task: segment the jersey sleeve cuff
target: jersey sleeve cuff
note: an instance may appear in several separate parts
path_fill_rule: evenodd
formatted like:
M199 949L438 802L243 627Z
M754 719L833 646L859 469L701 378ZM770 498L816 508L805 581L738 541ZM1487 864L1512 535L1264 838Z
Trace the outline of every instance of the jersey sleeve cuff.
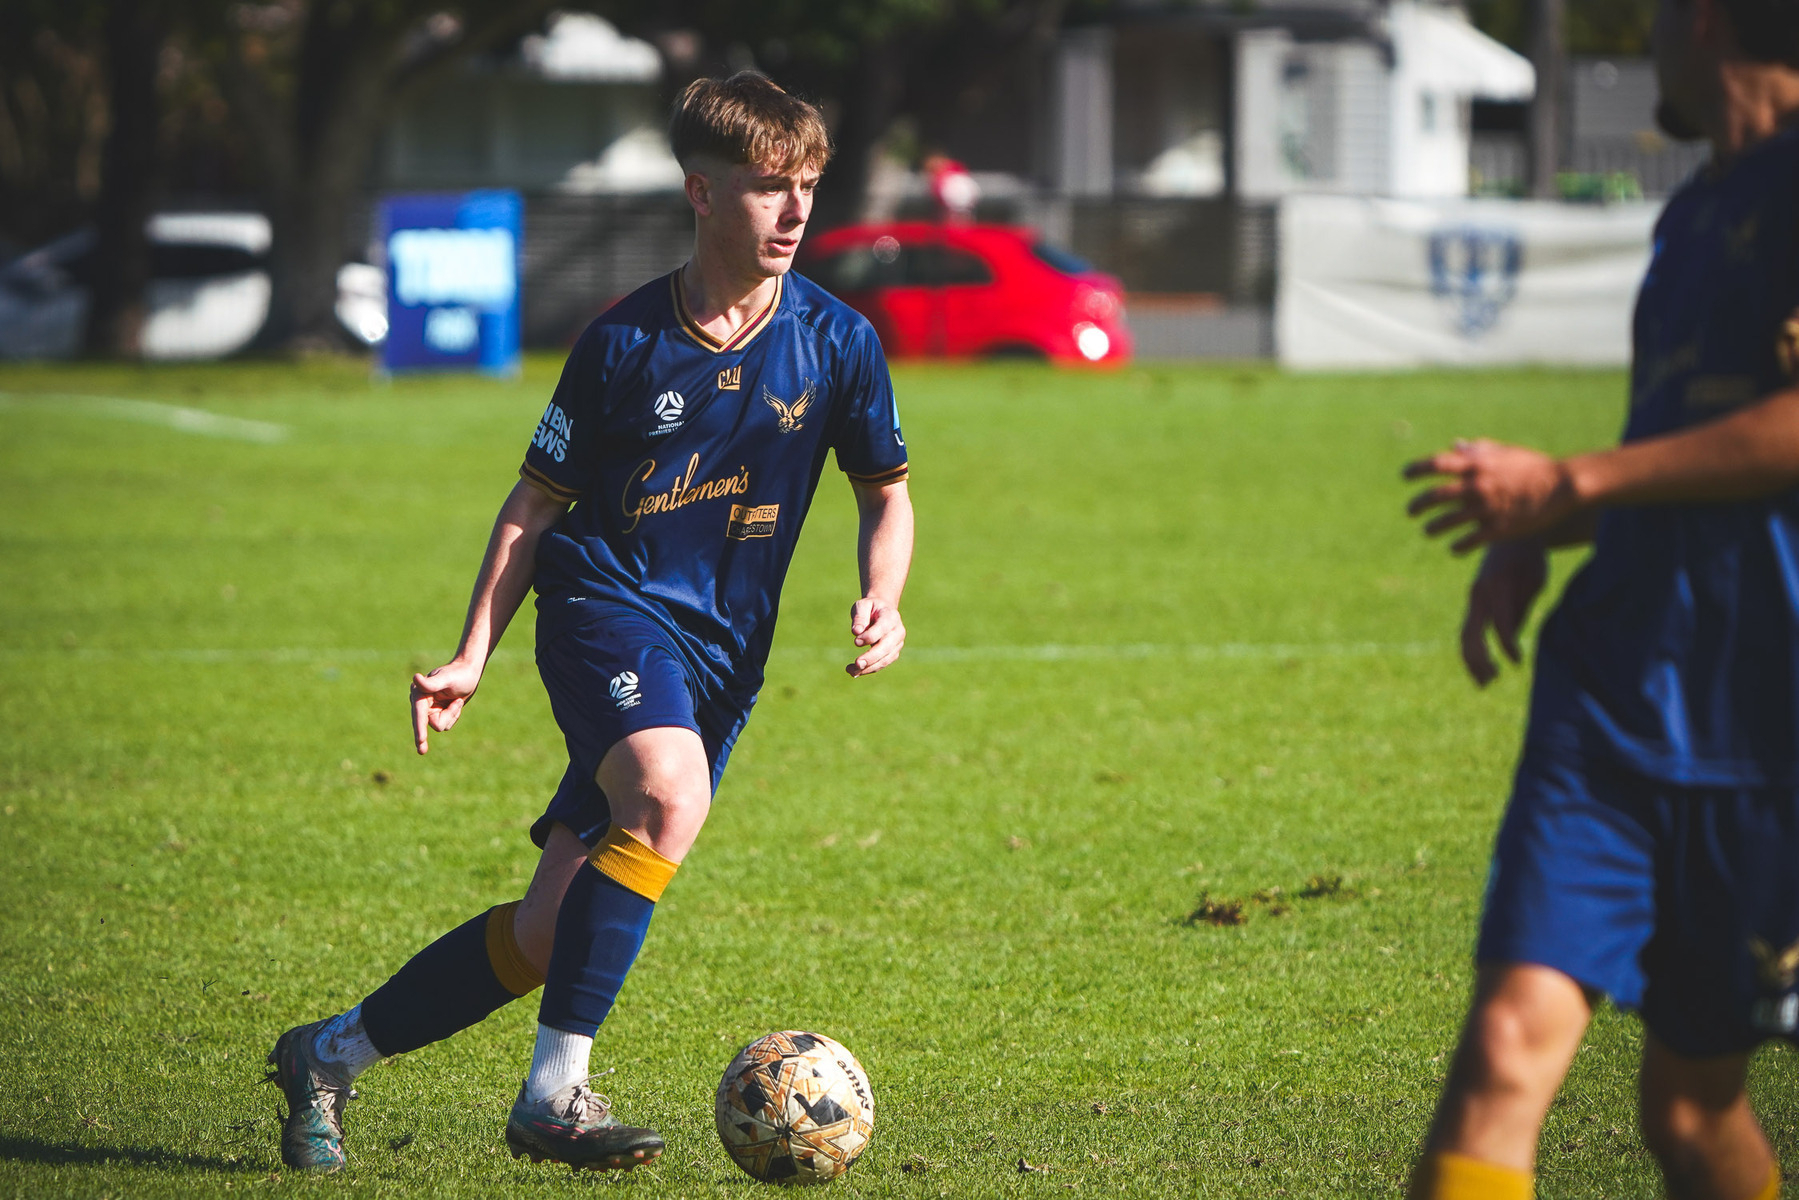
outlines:
M527 483L554 500L567 504L572 504L580 499L580 493L552 480L526 462L519 469L520 477Z
M868 474L846 471L845 473L852 483L868 486L884 486L905 481L909 474L909 463L903 463L898 466L884 471Z

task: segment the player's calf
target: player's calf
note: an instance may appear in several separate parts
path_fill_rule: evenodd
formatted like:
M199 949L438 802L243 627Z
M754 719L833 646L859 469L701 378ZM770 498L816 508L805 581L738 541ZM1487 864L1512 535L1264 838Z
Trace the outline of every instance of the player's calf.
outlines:
M532 1065L507 1123L506 1138L514 1155L566 1163L578 1169L626 1169L661 1153L662 1141L654 1131L621 1125L611 1114L610 1103L587 1090L591 1045L642 945L656 903L678 866L620 827L614 826L575 875L564 897L558 919Z
M1482 968L1477 990L1427 1142L1426 1152L1415 1170L1409 1194L1416 1200L1442 1200L1449 1197L1525 1198L1531 1194L1535 1152L1541 1123L1584 1032L1591 1011L1583 991L1568 976L1548 968L1526 964L1490 964Z
M1749 1056L1740 1054L1707 1058L1690 1058L1674 1054L1652 1032L1646 1040L1640 1080L1640 1122L1645 1143L1659 1161L1671 1200L1771 1200L1779 1194L1779 1168L1744 1091Z

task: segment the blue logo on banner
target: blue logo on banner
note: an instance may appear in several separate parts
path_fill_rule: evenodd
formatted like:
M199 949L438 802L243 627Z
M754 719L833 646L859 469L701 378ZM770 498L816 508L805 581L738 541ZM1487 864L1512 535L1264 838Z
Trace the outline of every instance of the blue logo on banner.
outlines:
M1466 226L1437 231L1427 240L1432 293L1442 302L1454 326L1465 339L1476 339L1493 327L1507 304L1514 298L1523 255L1523 244L1516 234L1503 230Z
M381 212L387 261L390 331L383 350L383 365L389 370L470 368L496 373L515 373L519 362L519 257L522 238L522 202L517 192L479 191L458 195L395 196L384 199Z

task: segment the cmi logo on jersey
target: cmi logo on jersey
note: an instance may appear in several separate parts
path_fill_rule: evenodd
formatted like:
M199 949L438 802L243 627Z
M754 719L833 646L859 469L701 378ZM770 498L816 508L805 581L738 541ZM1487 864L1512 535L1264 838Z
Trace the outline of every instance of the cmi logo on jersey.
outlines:
M740 390L742 366L738 365L721 370L718 374L717 386L719 390Z
M572 434L572 421L558 405L552 401L547 407L533 436L533 444L547 452L557 464L564 461Z
M640 679L636 672L624 671L613 677L609 684L609 691L615 702L616 707L621 711L636 707L642 702L642 696L639 689Z
M816 386L811 380L806 380L804 390L796 400L788 404L764 387L761 398L777 413L778 428L781 433L798 432L802 427L802 423L813 402Z

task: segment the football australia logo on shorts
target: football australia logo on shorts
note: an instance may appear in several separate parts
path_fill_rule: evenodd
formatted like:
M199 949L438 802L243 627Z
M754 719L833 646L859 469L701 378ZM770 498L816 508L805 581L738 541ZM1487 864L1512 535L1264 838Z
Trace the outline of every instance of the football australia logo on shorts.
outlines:
M609 691L615 702L616 707L621 711L636 707L642 702L642 696L639 690L640 679L636 672L624 671L613 677L609 684Z
M731 508L727 528L727 538L739 540L763 537L772 537L778 516L779 504L752 506L733 504Z

